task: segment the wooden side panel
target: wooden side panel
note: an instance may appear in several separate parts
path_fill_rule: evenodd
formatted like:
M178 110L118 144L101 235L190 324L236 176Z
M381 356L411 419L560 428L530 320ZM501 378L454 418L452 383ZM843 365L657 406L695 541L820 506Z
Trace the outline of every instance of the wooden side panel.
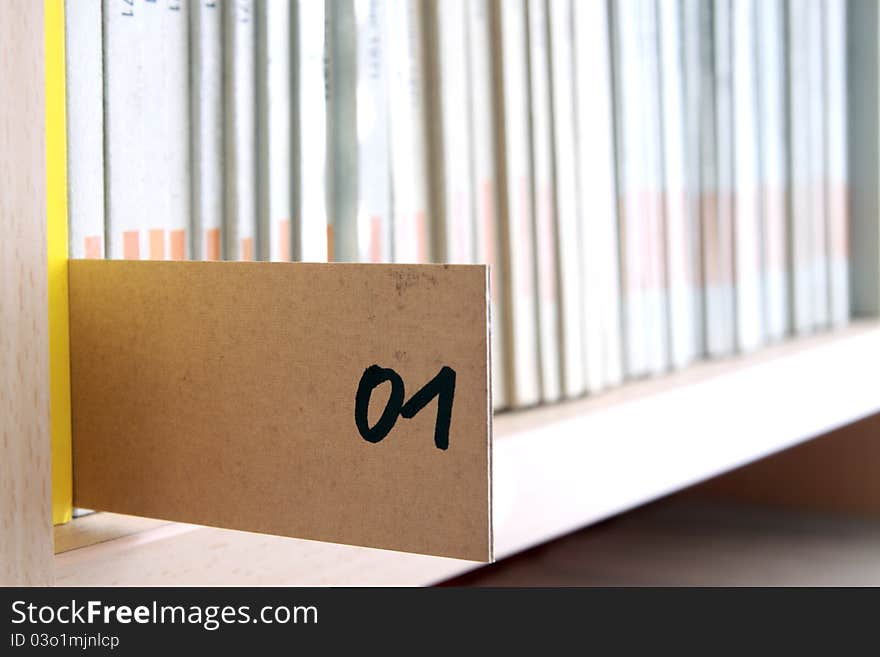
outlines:
M45 112L44 65L44 4L30 0L5 0L0 3L0 160L0 268L0 585L43 585L52 583L53 572L47 293Z
M484 561L492 558L490 491L490 424L488 382L487 268L483 266L172 262L74 260L70 261L71 359L75 502L77 506L234 529ZM398 383L382 382L364 399L367 415L359 424L357 400L365 372L375 365L395 371ZM454 373L454 395L428 387L430 381L449 383L449 367ZM385 436L378 428L382 417L394 423ZM448 445L437 433L448 416Z

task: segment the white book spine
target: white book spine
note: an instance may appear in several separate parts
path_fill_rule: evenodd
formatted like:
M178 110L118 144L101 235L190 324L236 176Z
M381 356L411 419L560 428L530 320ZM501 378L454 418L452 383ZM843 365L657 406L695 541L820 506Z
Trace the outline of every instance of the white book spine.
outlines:
M467 35L466 0L444 0L436 3L433 8L436 13L439 79L435 81L440 91L441 132L440 157L442 168L443 215L435 218L442 223L443 261L453 263L473 263L476 254L475 241L476 226L473 175L472 171L470 118L468 108L468 78L469 42Z
M784 25L784 0L764 0L757 3L757 42L759 87L759 112L761 193L763 233L764 311L767 340L779 340L786 336L790 329L788 255L786 140Z
M170 212L170 198L171 170L165 166L165 157L169 155L168 130L165 103L166 79L169 72L169 36L165 19L164 0L144 0L143 8L144 24L142 50L144 73L144 86L143 107L144 139L140 147L144 150L146 194L146 220L140 228L141 258L156 260L165 260L165 246L164 223Z
M553 112L554 181L557 228L557 256L559 268L561 314L561 357L563 381L563 395L568 398L577 397L586 391L583 328L581 263L582 259L577 194L575 124L572 28L572 6L570 0L555 0L549 3L551 55L551 80Z
M391 44L391 94L392 190L394 213L394 261L404 263L428 262L432 257L432 247L429 233L427 159L423 46L422 31L422 8L420 0L405 0L390 15L389 39Z
M584 0L573 3L575 35L575 69L576 73L579 194L584 264L584 291L585 367L588 389L593 392L622 381L622 352L620 314L620 282L619 277L617 196L615 172L614 127L608 14L604 0Z
M145 127L145 64L142 45L145 28L144 3L136 0L104 0L103 14L104 26L104 47L105 139L107 251L112 258L140 259L148 254L143 242L147 220L146 163L144 153Z
M357 66L357 120L358 142L358 240L360 261L387 262L391 260L392 246L391 185L391 163L389 133L387 10L386 0L369 0L356 4L358 61Z
M755 5L753 0L738 0L733 5L733 43L734 59L733 92L734 106L735 228L734 251L735 255L737 339L738 348L745 352L757 349L764 341L764 321L762 297L761 230L759 184L759 163L757 115L758 107L757 98L755 20Z
M735 302L733 281L734 162L732 28L732 0L716 0L713 6L714 64L714 172L715 176L714 199L714 212L706 216L704 226L705 251L707 350L710 356L729 355L735 348Z
M190 124L190 61L189 20L190 2L186 0L165 0L162 6L162 25L165 57L163 93L158 97L164 108L155 115L163 116L164 126L163 156L161 165L166 168L167 184L167 214L160 220L159 227L164 245L164 257L173 260L189 259L191 252L191 191Z
M188 256L188 234L190 211L189 144L189 95L188 20L185 8L178 0L146 0L143 5L143 38L142 45L144 94L143 99L143 143L138 146L144 151L146 194L146 220L140 227L140 257L154 260L183 259Z
M256 48L257 62L257 98L258 158L257 164L258 198L259 251L262 259L274 261L287 261L291 259L292 171L292 85L291 52L292 18L289 3L269 0L258 0L256 8L257 36Z
M191 9L191 33L192 37L191 60L192 95L190 100L192 133L192 173L193 227L192 232L193 258L201 260L219 260L223 253L222 238L223 216L223 33L221 0L195 0Z
M702 263L703 340L702 345L702 355L711 355L718 352L717 302L719 282L717 246L717 218L719 210L718 187L718 151L716 137L716 96L713 13L712 3L695 0L694 12L697 25L695 66L699 71L696 82L696 99L692 99L698 112L698 127L692 135L698 152L698 161L694 163L694 182L697 186L700 227L700 251Z
M812 199L810 193L810 127L808 118L810 105L809 74L809 2L788 2L789 109L789 162L791 197L790 233L791 245L792 307L793 329L796 334L809 333L813 329L814 309L814 293L812 275Z
M357 134L357 36L353 0L327 0L325 45L327 92L328 213L330 218L330 258L335 261L350 262L359 260L357 217L358 181Z
M500 84L496 105L501 121L496 124L498 169L503 195L501 199L502 240L507 261L505 288L509 332L508 371L512 379L511 406L520 407L536 404L540 396L540 373L538 369L538 349L533 246L533 227L531 211L531 176L529 152L526 34L527 25L524 0L506 0L494 4L498 12L495 37L501 41L496 46L496 79Z
M104 90L103 83L102 18L101 3L97 1L65 0L65 31L68 188L69 252L71 258L103 258L105 253L104 220L104 141L103 108Z
M684 0L682 4L681 24L684 65L683 69L685 93L683 103L685 152L686 190L685 229L687 256L694 267L690 290L691 299L689 304L694 314L693 337L694 358L700 358L705 352L704 292L702 272L703 262L702 222L704 161L702 150L706 141L702 129L704 116L708 116L709 112L702 112L705 103L703 77L705 68L701 59L701 47L711 36L703 31L702 22L706 4L701 0Z
M226 46L224 50L225 60L225 176L226 200L225 204L226 260L254 260L258 258L257 249L256 124L256 102L255 6L253 0L233 0L225 8Z
M643 91L642 115L646 131L643 146L643 164L646 168L645 174L645 223L647 239L643 246L647 269L647 284L646 307L648 327L647 336L648 371L652 374L662 374L669 369L669 329L664 194L663 156L662 149L661 93L659 27L657 4L655 0L641 0L639 10L640 15L639 26L641 34L639 42Z
M674 2L660 2L660 9L663 140L665 195L666 249L669 297L670 347L670 364L678 369L694 361L698 356L698 342L697 327L701 320L695 300L694 288L699 286L699 261L692 244L693 233L696 229L693 206L689 201L689 185L686 161L686 125L688 121L686 110L684 36L681 6Z
M537 275L537 296L539 327L539 345L541 380L541 399L546 402L557 401L561 396L561 365L559 355L559 311L556 248L556 236L553 183L553 155L550 93L549 22L546 0L528 0L530 75L532 187L533 211L535 222L535 251Z
M294 236L294 259L300 261L320 262L328 259L327 231L328 225L327 204L327 191L326 96L324 66L325 50L325 6L321 0L298 0L296 21L297 77L295 120L297 151L293 169L296 173L295 187L297 194L295 205Z
M847 18L847 3L843 0L826 0L825 36L826 52L826 131L828 147L827 153L828 173L826 183L826 196L828 224L830 319L833 326L842 326L848 322L850 315L849 288L849 203L850 191L848 169L847 88L846 22Z
M472 128L472 162L476 200L476 260L490 267L491 313L492 389L493 407L496 411L508 406L506 362L503 356L507 338L503 321L503 299L500 286L500 272L503 255L499 247L497 200L497 182L494 155L494 108L492 102L492 79L489 12L488 0L469 0L467 4L468 12L468 32L470 47L470 112Z
M825 86L825 13L826 0L804 0L807 7L808 107L807 111L809 131L808 189L810 207L809 222L810 240L809 273L813 312L812 325L813 330L826 329L830 324L829 303L829 278L828 221L825 196L827 173Z
M618 154L617 160L618 200L621 242L621 284L622 290L625 375L630 378L644 376L649 371L647 293L648 283L647 229L648 201L643 148L647 137L643 118L644 88L639 43L643 35L634 26L640 26L639 5L633 0L627 0L613 5L613 36L615 52L615 87L617 118L616 122Z

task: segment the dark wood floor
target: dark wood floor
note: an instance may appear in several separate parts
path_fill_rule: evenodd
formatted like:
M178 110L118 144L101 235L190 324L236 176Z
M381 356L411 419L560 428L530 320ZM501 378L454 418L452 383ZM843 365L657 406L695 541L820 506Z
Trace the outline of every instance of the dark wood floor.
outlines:
M880 521L729 504L715 504L674 497L647 506L443 583L456 586L582 586L771 585L880 585Z

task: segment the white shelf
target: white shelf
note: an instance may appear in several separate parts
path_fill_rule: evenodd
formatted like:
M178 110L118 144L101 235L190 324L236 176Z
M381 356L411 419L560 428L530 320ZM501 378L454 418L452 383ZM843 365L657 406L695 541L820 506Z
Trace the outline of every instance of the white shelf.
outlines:
M873 323L834 334L796 341L725 361L701 364L681 373L634 384L594 398L505 415L495 418L493 506L496 553L501 558L880 411L876 369L880 359L880 327ZM61 585L122 584L328 584L337 585L386 584L415 585L430 584L474 568L474 563L430 557L99 514L56 529L56 544L65 551L56 555L56 580Z

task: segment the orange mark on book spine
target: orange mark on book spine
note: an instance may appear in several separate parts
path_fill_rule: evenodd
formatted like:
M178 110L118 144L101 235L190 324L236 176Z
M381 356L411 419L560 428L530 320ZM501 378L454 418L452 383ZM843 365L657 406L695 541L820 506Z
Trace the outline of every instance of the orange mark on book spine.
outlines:
M240 242L241 249L240 256L240 260L245 261L253 261L254 257L253 248L253 238L247 237L249 238L242 238Z
M220 259L220 230L216 228L205 230L205 260L216 261Z
M846 182L834 181L828 184L828 209L830 229L829 234L830 242L827 249L833 258L846 259L849 251L849 234L848 230L849 220L849 190Z
M149 256L151 260L165 260L165 229L151 229L149 232Z
M139 231L125 231L123 234L123 257L126 259L140 259L139 244Z
M717 272L719 277L718 282L722 285L730 285L734 279L733 264L733 242L734 236L733 231L735 200L733 194L728 189L717 194L718 208L716 216L717 228L717 253L718 261Z
M664 209L666 205L666 192L653 190L650 196L652 212L652 231L654 247L651 252L652 258L652 276L655 287L662 289L668 288L667 269L666 271L667 253L666 241L664 233Z
M84 240L85 257L89 259L99 259L103 257L102 250L102 238L99 236L87 236Z
M185 249L186 238L185 237L185 229L177 229L169 232L170 252L170 259L175 260L182 260L186 258Z
M415 217L415 222L417 233L417 252L418 262L423 263L428 262L428 248L427 225L427 219L425 211L417 211Z
M277 249L278 259L282 261L291 261L291 243L290 220L284 219L286 220L280 220L278 226L278 236L279 242Z
M382 225L381 217L377 215L371 216L370 225L370 260L375 263L381 262L382 258L382 246L381 241L382 237L381 233Z
M334 244L334 233L332 225L327 224L327 262L333 262Z
M713 194L708 193L703 196L701 205L703 226L705 283L716 285L721 282L719 247L718 243L719 237L716 218L717 214L717 197Z

